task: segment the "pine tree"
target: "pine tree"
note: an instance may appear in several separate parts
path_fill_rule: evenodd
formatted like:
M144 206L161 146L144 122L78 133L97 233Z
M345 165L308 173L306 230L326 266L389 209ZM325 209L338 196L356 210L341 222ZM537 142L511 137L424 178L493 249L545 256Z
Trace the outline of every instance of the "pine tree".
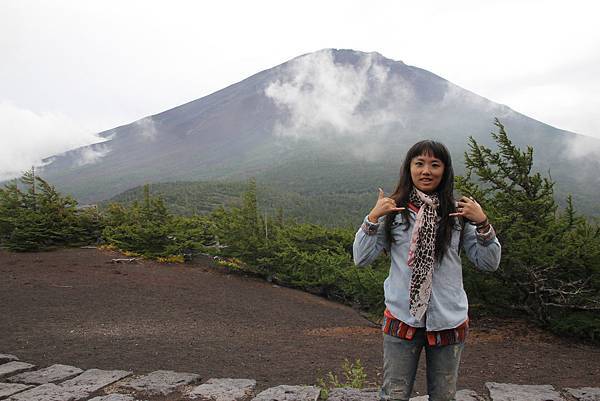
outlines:
M509 138L503 125L496 119L497 133L491 133L499 148L494 151L469 138L469 151L465 153L466 177L457 177L457 189L463 194L472 196L481 203L495 228L502 245L502 257L500 269L494 276L466 275L467 285L490 305L500 305L505 308L524 310L539 321L550 325L567 311L587 311L600 310L600 239L598 228L591 225L575 212L571 198L567 199L567 208L559 213L553 194L554 183L549 176L544 178L539 172L532 172L534 150L529 146L524 152L515 146Z
M36 176L34 168L23 174L20 181L27 190L22 191L16 181L6 185L4 189L0 189L0 241L4 247L16 251L32 251L48 249L58 246L79 245L94 242L98 239L101 223L99 216L95 211L82 211L78 209L77 203L72 197L60 195L53 186L40 177Z

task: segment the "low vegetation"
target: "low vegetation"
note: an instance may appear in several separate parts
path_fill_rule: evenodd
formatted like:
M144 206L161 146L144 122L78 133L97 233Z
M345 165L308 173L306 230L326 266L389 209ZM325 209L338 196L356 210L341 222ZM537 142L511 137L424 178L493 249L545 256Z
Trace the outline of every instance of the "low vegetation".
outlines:
M12 251L39 251L61 246L74 246L93 243L119 249L130 255L156 259L166 262L181 262L198 253L214 255L221 264L234 271L250 272L281 284L296 287L359 307L371 313L380 314L383 309L383 283L389 268L389 257L383 254L370 268L357 268L352 261L352 243L356 228L333 228L284 218L282 209L266 215L258 205L256 181L250 180L240 202L234 205L217 207L209 213L184 216L169 211L161 197L152 195L148 186L144 187L142 197L124 204L112 203L100 212L93 208L80 208L70 196L64 197L32 170L24 174L19 182L13 182L0 189L0 245ZM569 198L565 210L559 210L555 200L552 179L532 171L533 149L520 150L513 145L500 123L496 122L498 132L493 134L498 149L493 150L479 144L471 138L465 160L467 175L457 178L457 188L460 193L474 196L483 205L495 227L503 247L501 268L493 274L476 273L465 259L465 285L471 301L481 312L526 314L552 330L600 342L600 227L577 214Z
M328 397L331 390L335 388L352 388L361 389L365 387L367 383L367 375L359 359L352 363L347 359L345 359L342 365L342 373L343 377L341 378L335 373L330 371L323 377L317 378L317 384L321 389L321 394L320 398L326 400Z
M33 251L46 250L61 246L83 245L95 241L99 238L102 226L101 217L95 208L79 209L77 203L71 196L61 196L54 187L40 177L35 175L35 169L24 173L20 180L21 186L15 181L8 184L0 191L0 242L1 246L12 251Z

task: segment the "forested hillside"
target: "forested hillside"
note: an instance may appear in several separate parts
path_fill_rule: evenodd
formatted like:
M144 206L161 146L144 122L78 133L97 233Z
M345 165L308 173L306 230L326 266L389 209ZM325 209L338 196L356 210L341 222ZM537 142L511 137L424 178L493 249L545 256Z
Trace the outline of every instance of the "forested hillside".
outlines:
M253 178L246 184L185 184L190 190L183 196L173 198L174 207L196 204L196 213L186 216L170 213L162 197L149 186L143 187L141 200L132 200L139 194L132 192L128 203L111 203L99 211L94 208L81 209L73 198L61 195L54 187L32 171L22 177L20 185L12 183L0 190L0 245L12 251L32 251L93 243L121 250L132 256L182 262L198 253L214 255L224 265L235 271L255 274L281 284L297 287L354 305L379 315L383 308L383 281L387 275L390 261L383 253L369 268L357 268L352 261L352 243L359 221L344 227L329 228L322 224L299 223L285 214L293 208L295 198L288 193L264 189L264 200ZM470 138L466 156L466 176L456 178L458 191L474 196L484 207L502 245L502 258L499 271L489 274L476 272L465 258L464 283L472 304L479 313L524 314L549 329L600 342L600 228L597 223L590 223L578 213L568 197L566 209L560 209L554 198L554 183L549 176L533 170L534 150L530 147L523 150L512 143L502 125L496 120L498 131L492 135L497 147L493 149ZM358 218L373 205L375 199L364 199L365 209L345 207L339 199L314 196L313 210L297 208L295 213L305 212L315 219L341 215L355 209ZM200 195L202 188L211 190L210 194ZM261 201L270 207L260 210ZM165 198L172 191L165 186ZM218 205L224 201L230 205Z
M320 224L329 227L355 227L369 210L377 194L376 188L370 193L336 192L314 194L293 192L280 189L257 180L257 186L258 210L261 215L273 216L280 213L285 219L306 223ZM208 214L220 206L232 207L241 205L243 193L247 190L247 182L175 182L173 183L160 183L148 185L152 194L162 198L168 210L173 213L185 216L190 216L194 214ZM112 202L127 204L143 200L144 187L136 187L100 204L102 209Z

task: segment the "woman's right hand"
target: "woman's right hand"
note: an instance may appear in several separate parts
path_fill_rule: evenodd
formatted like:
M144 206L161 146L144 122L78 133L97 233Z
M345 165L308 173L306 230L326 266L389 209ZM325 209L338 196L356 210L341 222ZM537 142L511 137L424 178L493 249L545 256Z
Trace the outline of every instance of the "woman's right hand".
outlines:
M393 212L397 212L401 211L405 209L404 207L396 207L396 203L394 199L385 196L384 191L380 188L378 188L378 198L376 204L369 214L368 216L368 220L373 223L377 223L378 219L382 216L386 215Z

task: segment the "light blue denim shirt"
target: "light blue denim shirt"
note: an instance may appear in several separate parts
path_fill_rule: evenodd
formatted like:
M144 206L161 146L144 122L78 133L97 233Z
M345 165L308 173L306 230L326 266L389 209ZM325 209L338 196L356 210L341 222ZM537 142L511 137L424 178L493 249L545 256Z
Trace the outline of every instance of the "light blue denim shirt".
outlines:
M451 242L441 261L434 268L432 276L432 289L428 307L426 313L420 321L409 313L409 292L412 270L407 264L410 243L416 215L415 211L409 210L410 226L407 231L402 223L404 219L402 213L397 214L393 223L391 233L396 242L392 244L385 240L384 225L385 217L381 217L377 223L370 223L366 216L363 223L372 228L373 234L369 235L362 226L355 235L353 250L354 263L358 266L365 266L374 261L384 248L391 254L391 265L389 274L384 283L385 302L388 309L396 318L413 327L425 327L430 332L458 327L468 318L468 301L463 286L461 258L459 254L460 230L454 229ZM501 254L501 246L494 233L486 238L478 234L474 226L468 223L464 225L463 247L468 257L479 270L486 271L495 271L499 266Z

